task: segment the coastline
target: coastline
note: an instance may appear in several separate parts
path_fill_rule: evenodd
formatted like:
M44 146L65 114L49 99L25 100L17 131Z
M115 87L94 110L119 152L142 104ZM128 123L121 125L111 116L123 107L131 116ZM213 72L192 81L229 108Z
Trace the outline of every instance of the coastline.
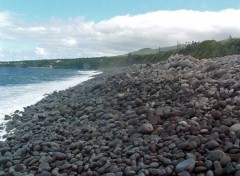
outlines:
M36 104L25 108L23 116L13 115L12 120L7 124L8 129L16 128L15 133L8 136L6 142L0 142L1 154L0 162L3 175L9 173L57 175L106 175L110 176L117 175L172 175L183 174L194 175L198 174L223 175L240 174L240 149L239 145L240 129L240 99L239 95L240 87L238 83L240 79L240 56L231 56L206 60L198 60L189 56L178 55L156 64L136 65L126 68L103 70L103 73L83 83L63 91L56 92L46 97Z
M87 80L91 79L96 75L101 73L101 72L97 70L95 71L79 71L80 76L78 75L74 75L71 77L67 77L66 79L54 80L47 82L42 82L30 84L25 84L19 85L17 84L13 86L6 86L0 87L1 93L2 91L3 98L0 102L1 107L0 112L0 141L5 141L2 137L6 135L6 123L10 120L12 115L22 116L21 115L21 114L25 107L33 105L40 101L48 95L52 93L52 92L64 90L75 86ZM14 96L12 97L8 96L12 94L14 94ZM7 103L2 102L4 99Z

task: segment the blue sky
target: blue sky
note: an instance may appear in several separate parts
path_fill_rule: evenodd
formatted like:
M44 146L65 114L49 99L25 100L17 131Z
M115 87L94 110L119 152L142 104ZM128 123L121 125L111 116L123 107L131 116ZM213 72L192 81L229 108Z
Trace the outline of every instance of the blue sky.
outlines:
M92 20L97 21L110 18L115 16L124 15L128 14L133 15L154 11L161 10L173 10L184 9L204 11L216 11L228 8L239 9L240 7L240 0L0 0L0 11L4 11L8 10L25 16L27 20L41 20L46 21L53 17L62 19L66 19L70 17L83 16L88 20Z
M240 14L240 0L0 0L0 61L7 60L16 60L79 57L106 56L121 54L146 47L157 48L171 45L175 45L177 41L182 43L194 40L199 41L207 39L213 39L220 40L230 36L239 37L240 33L240 26L237 20Z

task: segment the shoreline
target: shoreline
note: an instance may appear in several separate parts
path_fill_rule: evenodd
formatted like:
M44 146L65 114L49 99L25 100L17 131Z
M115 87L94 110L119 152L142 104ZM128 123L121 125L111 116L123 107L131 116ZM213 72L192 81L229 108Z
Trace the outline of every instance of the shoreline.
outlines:
M83 82L85 82L85 79L89 80L96 76L96 75L101 74L101 71L96 70L93 72L94 71L87 72L84 78L80 77L81 78L75 77L77 76L67 78L63 80L56 81L52 81L48 82L48 88L50 85L50 89L49 90L45 90L44 84L46 84L44 82L40 83L32 84L21 85L24 86L20 88L24 89L30 85L37 85L42 87L46 92L43 94L42 95L43 92L37 90L37 93L34 94L35 98L35 100L31 99L28 99L30 102L25 101L20 103L22 104L23 103L25 105L18 105L18 107L16 107L16 109L11 108L12 110L8 109L7 114L6 112L3 116L3 113L0 113L2 115L0 127L0 141L4 141L5 139L2 137L7 136L6 127L6 123L10 120L13 115L21 116L21 114L24 110L25 107L34 105L43 99L47 96L56 91L63 91L82 83ZM28 90L29 91L31 92L33 88L29 87ZM57 86L59 90L54 89L56 88L51 88L54 86L55 87ZM62 86L60 84L66 84ZM77 83L73 84L75 83L73 82L79 82ZM20 93L19 95L16 96L20 96ZM60 89L59 87L60 85Z
M230 56L206 60L198 60L189 56L176 55L165 61L155 64L136 65L124 68L105 70L99 75L83 83L63 91L56 92L46 97L36 104L25 108L22 116L13 116L13 121L8 124L8 128L16 128L15 134L9 135L5 142L0 142L0 174L7 174L12 173L16 174L49 175L105 175L109 176L134 175L195 175L199 174L218 175L232 175L240 174L240 84L240 56Z

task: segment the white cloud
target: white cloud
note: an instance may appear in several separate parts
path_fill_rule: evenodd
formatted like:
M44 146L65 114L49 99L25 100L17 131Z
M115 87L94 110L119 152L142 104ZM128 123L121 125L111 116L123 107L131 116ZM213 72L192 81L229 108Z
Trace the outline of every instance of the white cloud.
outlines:
M3 57L4 57L4 55L1 47L0 50L0 58Z
M22 19L8 12L4 12L0 13L0 40L9 42L22 41L22 45L34 41L35 45L27 51L25 50L21 52L17 51L18 57L23 58L39 58L39 56L51 58L86 57L121 54L131 51L146 47L150 47L154 48L172 45L176 45L177 41L184 43L190 41L200 41L208 39L222 40L228 38L230 35L234 37L240 37L240 24L239 22L240 10L227 9L215 12L206 11L204 12L187 10L165 11L158 11L132 16L128 15L124 16L117 16L107 20L103 20L99 22L86 21L81 17L72 18L64 21L54 18L47 22L38 24L26 22ZM13 49L0 46L6 50L10 50L5 53L15 53L17 52Z
M71 46L76 45L78 43L76 39L72 38L68 38L66 39L62 39L63 44L65 44Z
M47 54L44 48L36 47L35 51L36 55L40 56L44 56L47 55Z

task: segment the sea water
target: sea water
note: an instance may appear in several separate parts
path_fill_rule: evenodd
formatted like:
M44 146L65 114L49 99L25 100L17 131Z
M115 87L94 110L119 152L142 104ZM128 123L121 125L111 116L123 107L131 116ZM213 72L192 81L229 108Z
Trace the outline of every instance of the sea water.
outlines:
M5 115L9 115L13 113L17 110L22 111L24 107L34 104L41 100L46 94L50 94L55 91L63 90L76 85L91 78L95 75L101 73L97 71L83 71L68 69L63 69L41 68L26 68L0 67L0 126L1 128L5 127ZM0 129L0 140L3 140L2 136L6 133L4 129Z

